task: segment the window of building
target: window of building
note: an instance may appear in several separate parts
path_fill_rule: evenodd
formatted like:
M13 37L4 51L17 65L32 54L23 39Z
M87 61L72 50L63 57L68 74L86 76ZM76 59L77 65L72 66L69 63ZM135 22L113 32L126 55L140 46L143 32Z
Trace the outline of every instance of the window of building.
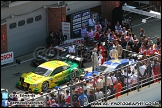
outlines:
M40 21L42 18L42 16L40 15L35 17L35 21Z
M9 25L9 28L12 29L16 27L17 26L16 23L13 23Z
M27 24L29 24L33 22L33 18L29 18L28 20L27 18Z
M18 26L23 26L25 24L25 20L20 21L18 22Z

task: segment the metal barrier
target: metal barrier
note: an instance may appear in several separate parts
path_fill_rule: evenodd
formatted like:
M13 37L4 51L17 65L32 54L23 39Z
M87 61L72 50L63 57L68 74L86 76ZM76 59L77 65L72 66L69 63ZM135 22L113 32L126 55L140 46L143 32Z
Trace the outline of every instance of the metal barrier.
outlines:
M115 97L116 98L118 98L117 94L122 94L120 95L127 93L128 96L129 94L129 92L133 90L131 89L137 89L137 92L139 92L141 87L142 88L144 85L148 85L149 88L150 86L150 84L154 82L157 78L159 83L160 83L161 77L161 72L160 65L161 61L160 60L161 56L160 54L149 58L142 60L138 62L136 62L132 65L137 65L137 72L138 70L137 77L137 82L134 86L134 84L129 84L128 79L128 71L126 77L126 79L125 77L126 82L124 86L123 86L121 91L119 93L118 90L117 82L116 85L117 93L116 91L114 94L108 94L108 90L112 89L111 88L110 86L104 86L106 87L101 89L105 92L103 95L103 97L91 99L94 101L90 102L89 102L85 96L84 95L85 90L87 89L88 93L90 90L93 96L94 94L94 96L98 93L95 91L98 91L98 87L94 85L94 86L89 84L90 86L89 90L84 84L85 81L81 80L80 82L71 84L70 86L64 88L60 88L60 89L53 92L45 94L37 98L33 99L33 101L39 101L43 98L48 96L50 94L55 94L58 99L57 99L59 106L61 102L62 92L66 93L66 90L69 90L69 93L66 95L70 95L70 103L69 103L71 107L73 107L75 102L73 101L77 100L76 101L78 100L73 98L75 97L73 97L75 90L74 92L74 88L76 89L78 86L78 91L83 93L80 96L80 102L81 101L82 101L81 105L82 106L93 105L97 102L100 103L108 100ZM158 72L157 77L150 75L151 67L152 63L154 63L153 59L155 58L158 58L158 65L159 69ZM146 78L142 79L140 79L139 70L139 63L146 63L147 67L147 72ZM111 72L102 73L103 76L105 81L104 84L107 85L107 78L111 76L110 75L111 73L115 73L119 70L124 69L131 66L132 64L131 65L127 65L120 68ZM99 76L94 76L94 77L89 79L90 82ZM47 102L48 101L44 101L46 105ZM115 85L113 85L113 89L114 87ZM82 98L83 97L85 97L84 99ZM28 100L31 101L31 99Z

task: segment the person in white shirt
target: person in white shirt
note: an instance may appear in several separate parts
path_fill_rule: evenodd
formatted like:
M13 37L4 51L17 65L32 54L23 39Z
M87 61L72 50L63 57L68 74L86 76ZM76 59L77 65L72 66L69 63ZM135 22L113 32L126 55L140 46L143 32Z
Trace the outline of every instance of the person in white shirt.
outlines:
M87 28L85 28L85 25L82 25L82 27L80 31L81 37L86 37L87 33Z
M104 85L103 78L104 77L99 77L98 81L97 82L97 87L99 87L102 92L105 91L103 90L104 86L103 83Z
M103 94L103 93L97 86L96 91L98 92L95 93L96 97L96 101L99 100L99 102L103 101L98 99L100 99L104 97Z
M88 29L86 36L87 37L93 39L94 39L94 34L92 30L90 29Z
M136 86L137 82L137 80L138 76L135 74L134 73L134 69L132 72L131 78L132 82L132 86Z
M140 62L139 66L140 64L139 69L139 79L141 83L145 81L144 80L146 77L146 67L147 66L143 65L144 64Z
M99 59L99 66L100 64L101 66L103 57L100 52L98 57Z
M110 81L110 85L113 85L117 80L117 79L114 74L113 71L110 75L111 77Z
M109 54L111 58L112 59L118 59L118 51L117 51L115 46L114 45L112 51L111 49Z
M95 26L95 21L92 15L91 15L89 20L88 21L90 30L91 29L93 29L91 28Z
M70 42L69 50L69 54L75 55L75 46L71 43Z
M98 68L99 64L98 56L97 52L97 48L94 48L93 52L92 53L92 57L91 55L93 66L93 70L96 69L97 66Z
M124 26L122 30L122 34L128 35L127 34L128 32L125 27Z

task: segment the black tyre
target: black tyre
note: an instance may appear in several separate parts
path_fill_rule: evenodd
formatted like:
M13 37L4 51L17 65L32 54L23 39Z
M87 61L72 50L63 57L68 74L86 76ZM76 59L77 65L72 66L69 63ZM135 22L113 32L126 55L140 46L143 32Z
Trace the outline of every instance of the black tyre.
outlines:
M70 76L70 79L73 80L77 77L77 73L78 69L73 69L73 70Z
M43 82L42 87L42 91L44 91L48 90L49 83L47 82Z
M57 49L48 49L46 52L46 58L50 59L54 59L57 55L58 52Z
M42 46L38 47L38 48L34 50L33 57L37 60L41 60L45 53L47 49L45 48L47 47Z

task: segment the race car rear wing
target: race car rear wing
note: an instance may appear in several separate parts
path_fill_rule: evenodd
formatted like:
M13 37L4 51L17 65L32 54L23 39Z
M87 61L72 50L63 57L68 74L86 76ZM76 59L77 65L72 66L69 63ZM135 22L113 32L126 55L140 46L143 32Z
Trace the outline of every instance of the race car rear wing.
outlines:
M67 60L74 60L80 62L84 61L83 60L83 58L81 57L79 57L68 54L69 55L66 55Z

